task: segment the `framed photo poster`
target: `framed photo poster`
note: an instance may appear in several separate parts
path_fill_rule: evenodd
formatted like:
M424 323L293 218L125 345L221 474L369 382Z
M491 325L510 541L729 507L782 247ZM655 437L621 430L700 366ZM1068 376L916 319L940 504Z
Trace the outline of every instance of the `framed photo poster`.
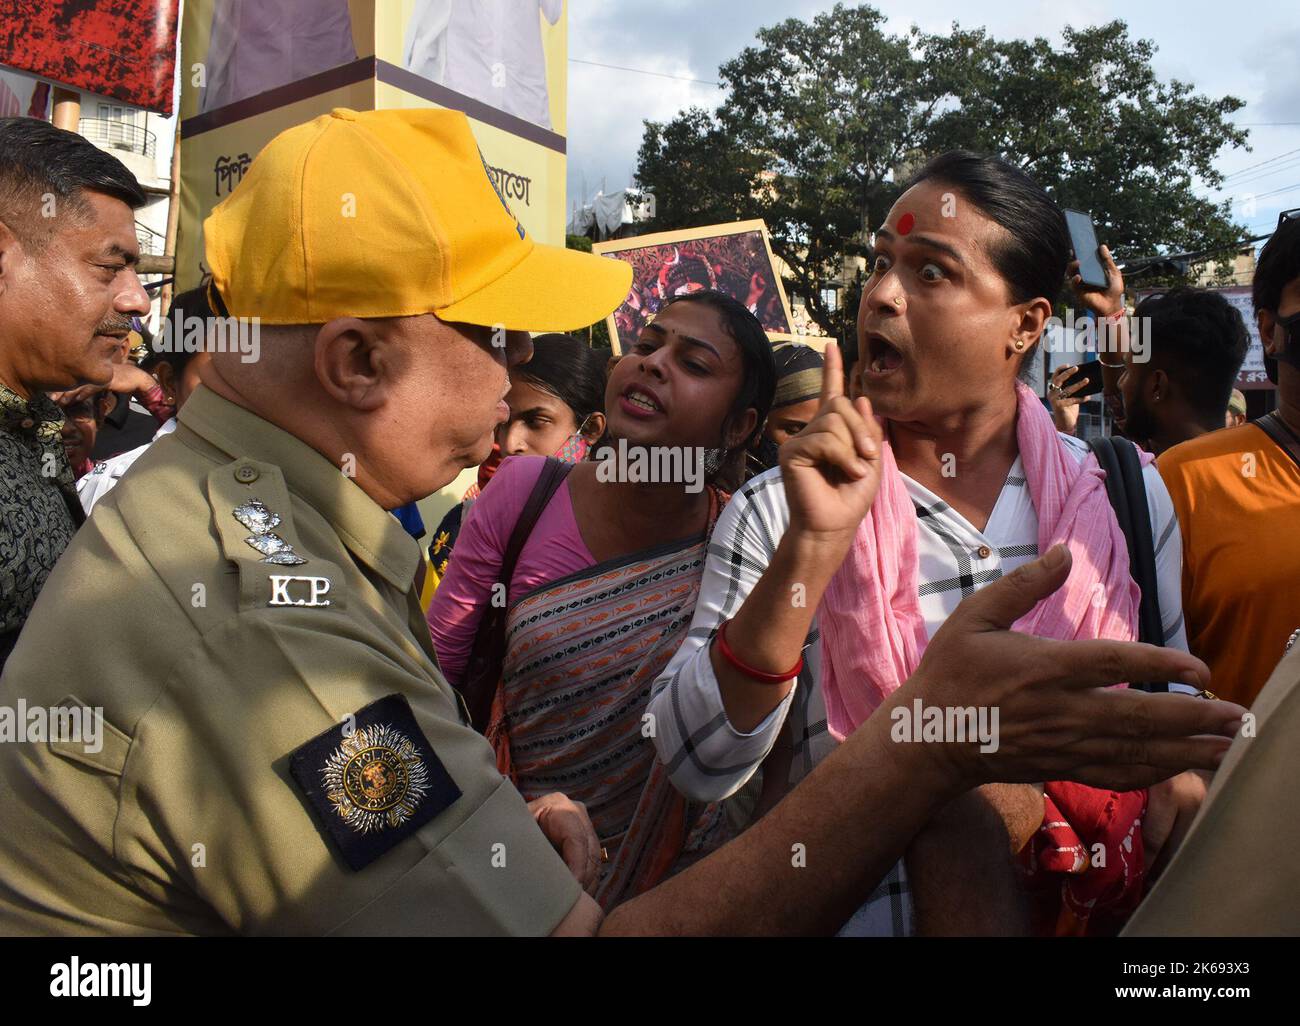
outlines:
M620 354L638 338L641 328L673 297L702 289L716 289L734 297L755 313L772 341L808 341L794 334L790 308L773 258L764 221L752 220L594 243L592 253L630 263L634 274L628 297L607 320L613 352Z

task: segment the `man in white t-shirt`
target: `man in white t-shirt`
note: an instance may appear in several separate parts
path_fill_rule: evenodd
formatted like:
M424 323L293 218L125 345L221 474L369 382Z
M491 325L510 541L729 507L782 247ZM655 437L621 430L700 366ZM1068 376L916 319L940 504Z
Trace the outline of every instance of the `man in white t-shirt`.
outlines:
M177 412L200 383L200 369L211 360L211 353L200 349L207 336L207 331L197 332L191 327L195 320L205 321L213 316L204 288L200 288L176 295L170 308L162 330L152 341L153 350L147 362L162 391L165 400L174 405ZM88 516L96 503L114 488L131 467L155 441L175 430L178 421L174 415L159 427L150 442L97 463L91 470L77 481L77 493Z

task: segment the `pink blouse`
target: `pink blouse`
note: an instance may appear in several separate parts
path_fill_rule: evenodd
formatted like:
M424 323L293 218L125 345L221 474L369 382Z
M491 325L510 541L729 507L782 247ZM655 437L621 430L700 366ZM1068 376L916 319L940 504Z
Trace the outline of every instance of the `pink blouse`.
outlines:
M433 597L427 617L440 668L450 684L460 685L484 609L491 600L509 538L545 463L543 456L517 456L504 459L488 486L470 508L458 536L448 568ZM580 537L567 480L555 493L542 512L520 554L506 599L510 604L542 585L595 565L595 560Z

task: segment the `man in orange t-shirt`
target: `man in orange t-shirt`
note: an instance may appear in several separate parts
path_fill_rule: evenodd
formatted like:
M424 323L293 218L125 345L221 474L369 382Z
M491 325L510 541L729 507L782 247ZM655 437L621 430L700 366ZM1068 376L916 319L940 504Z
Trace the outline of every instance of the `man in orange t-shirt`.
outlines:
M1183 609L1190 649L1212 668L1211 689L1223 697L1249 706L1283 655L1290 637L1300 628L1300 210L1284 212L1273 236L1260 253L1253 285L1253 300L1270 378L1278 385L1278 409L1256 422L1207 434L1167 450L1157 463L1175 506L1183 542Z

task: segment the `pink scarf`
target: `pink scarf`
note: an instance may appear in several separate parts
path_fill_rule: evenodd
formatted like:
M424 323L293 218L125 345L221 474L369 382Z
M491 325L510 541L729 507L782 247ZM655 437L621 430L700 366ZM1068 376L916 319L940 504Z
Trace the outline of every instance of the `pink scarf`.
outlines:
M822 683L831 734L840 741L862 722L916 670L927 641L918 592L917 517L887 438L882 448L882 480L875 502L859 527L849 553L827 589L818 612L823 648ZM1128 546L1107 498L1103 473L1092 453L1081 465L1060 441L1047 410L1024 384L1018 383L1017 441L1038 522L1039 552L1063 542L1070 549L1074 562L1065 585L1012 625L1016 631L1053 639L1136 639L1140 592L1129 573ZM1153 457L1138 449L1144 465Z

